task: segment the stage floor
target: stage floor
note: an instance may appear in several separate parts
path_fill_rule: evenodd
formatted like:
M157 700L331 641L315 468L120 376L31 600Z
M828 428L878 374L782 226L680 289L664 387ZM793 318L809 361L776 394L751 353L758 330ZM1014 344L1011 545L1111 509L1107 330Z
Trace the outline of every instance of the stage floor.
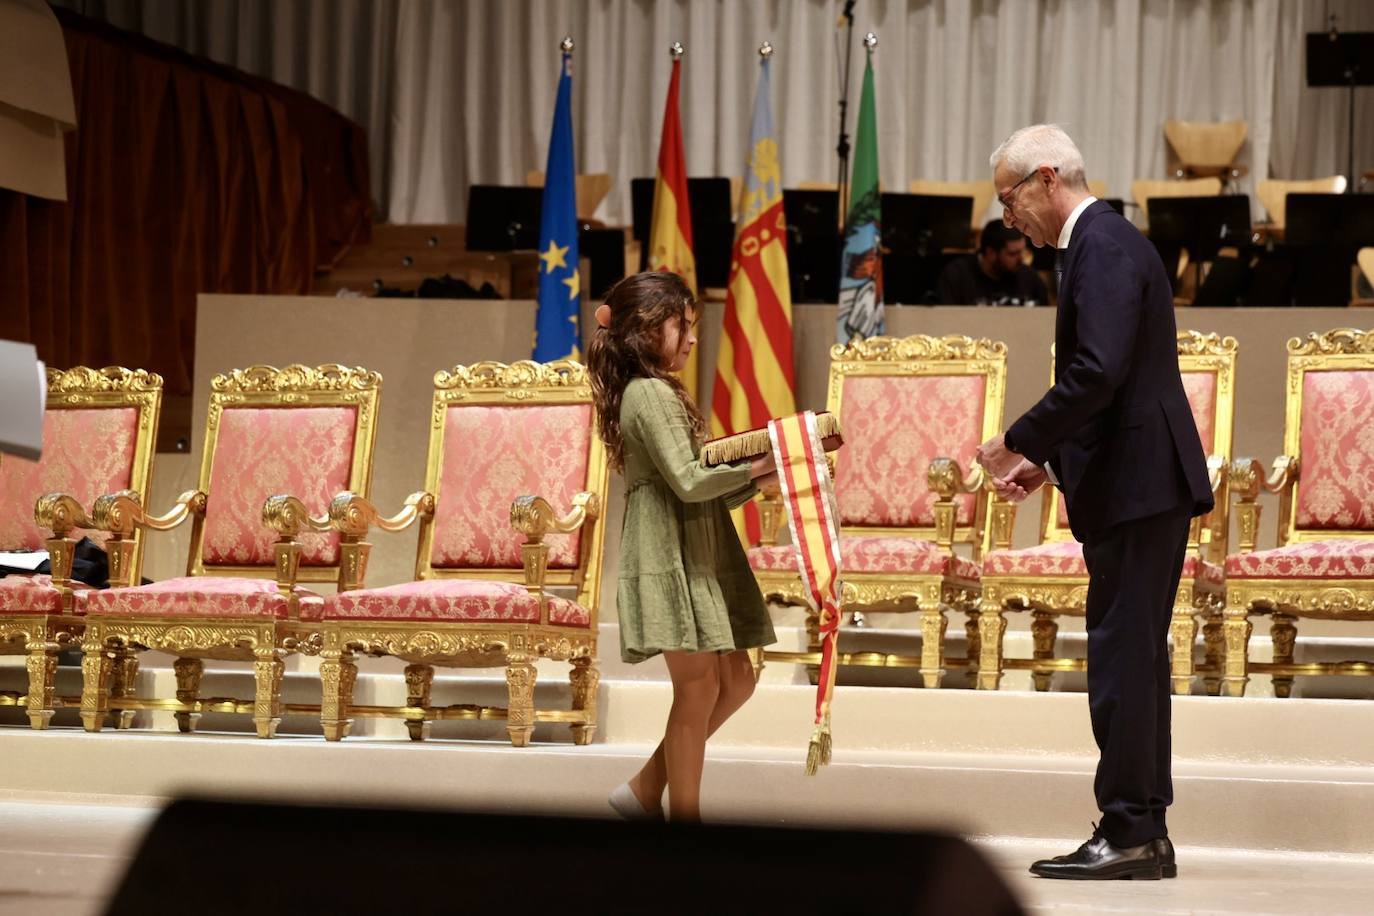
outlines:
M1032 859L1065 851L1062 841L1019 838L976 839L977 847L990 856L1030 913L1117 914L1124 916L1187 913L1226 915L1312 913L1331 915L1368 913L1370 887L1374 885L1374 857L1283 853L1179 847L1180 878L1156 882L1066 882L1038 880L1025 873ZM134 852L140 836L156 813L156 807L106 803L93 799L65 803L39 802L12 798L0 800L0 916L85 916L100 913Z

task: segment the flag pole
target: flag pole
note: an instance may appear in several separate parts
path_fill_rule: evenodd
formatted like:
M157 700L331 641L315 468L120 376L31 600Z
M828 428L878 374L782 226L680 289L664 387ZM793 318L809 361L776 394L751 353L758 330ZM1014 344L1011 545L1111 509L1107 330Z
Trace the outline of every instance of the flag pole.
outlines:
M840 74L840 88L839 111L840 118L839 137L836 149L838 160L838 214L842 228L848 211L849 159L851 148L846 128L853 27L854 22L853 11L855 0L846 0L837 27L845 27L845 50L843 68ZM839 65L838 48L835 61Z

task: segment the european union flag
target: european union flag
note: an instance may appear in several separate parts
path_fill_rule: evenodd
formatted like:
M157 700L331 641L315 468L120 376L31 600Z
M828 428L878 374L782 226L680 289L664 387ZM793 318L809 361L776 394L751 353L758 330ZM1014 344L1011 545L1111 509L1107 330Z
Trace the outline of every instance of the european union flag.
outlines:
M534 359L543 362L561 358L580 356L580 291L571 99L571 55L565 52L563 56L547 164L542 205L539 250L540 266Z

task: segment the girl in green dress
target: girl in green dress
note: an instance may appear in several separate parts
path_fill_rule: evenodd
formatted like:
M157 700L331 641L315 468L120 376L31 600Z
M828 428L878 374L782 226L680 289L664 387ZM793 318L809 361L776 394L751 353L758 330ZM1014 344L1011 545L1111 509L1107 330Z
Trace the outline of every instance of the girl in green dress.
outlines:
M602 437L613 466L623 471L627 496L621 544L617 601L623 659L634 664L662 653L673 685L673 700L662 742L640 771L611 795L611 805L626 818L662 818L662 792L669 790L669 817L675 821L699 820L699 797L706 739L752 695L756 678L746 650L770 644L776 639L764 602L728 512L747 501L774 472L773 457L707 468L698 459L706 423L688 392L672 373L682 370L696 341L693 331L696 313L695 299L681 277L667 272L645 272L621 280L597 311L597 326L587 356Z

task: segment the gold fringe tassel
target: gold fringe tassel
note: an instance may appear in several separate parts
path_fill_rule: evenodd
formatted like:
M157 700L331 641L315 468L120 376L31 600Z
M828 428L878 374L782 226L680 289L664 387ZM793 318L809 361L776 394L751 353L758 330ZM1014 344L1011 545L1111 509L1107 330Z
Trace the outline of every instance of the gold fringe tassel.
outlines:
M809 744L805 768L806 775L811 776L816 775L820 767L831 764L833 742L832 738L829 713L827 710L822 721L816 728Z
M702 446L701 461L708 466L733 463L762 456L771 453L772 446L767 427L709 440ZM839 419L833 413L824 412L816 415L817 430L820 438L824 440L841 435Z

